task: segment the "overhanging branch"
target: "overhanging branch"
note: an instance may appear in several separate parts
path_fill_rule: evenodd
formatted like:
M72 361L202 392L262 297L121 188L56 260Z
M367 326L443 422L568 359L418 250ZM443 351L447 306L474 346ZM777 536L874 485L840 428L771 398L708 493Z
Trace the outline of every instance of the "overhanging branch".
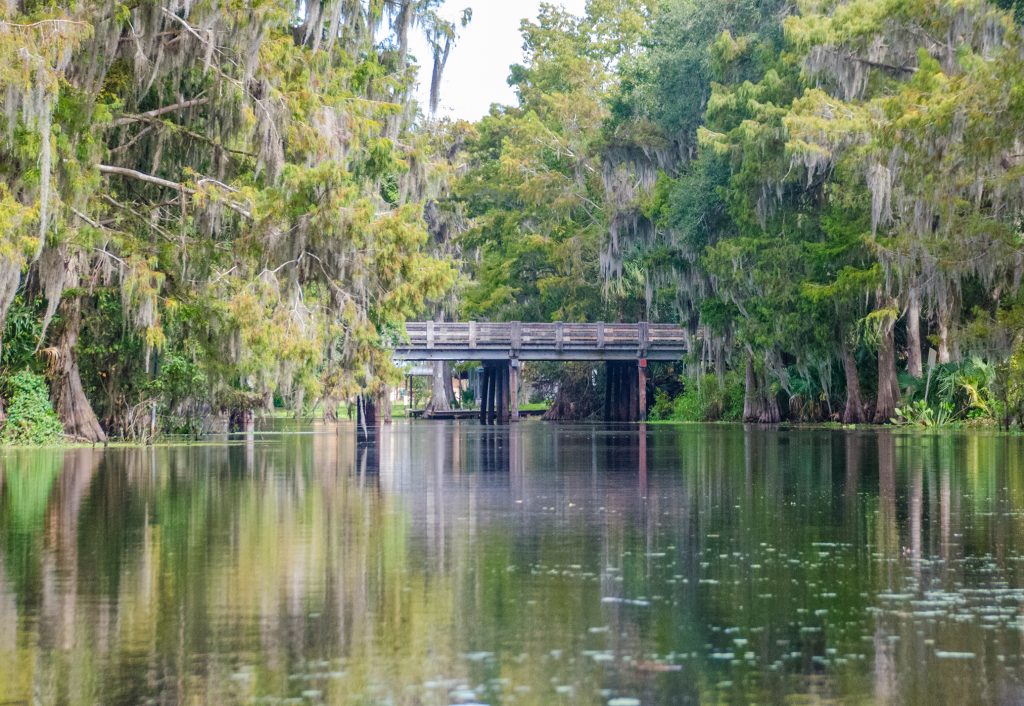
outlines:
M202 105L208 104L210 99L207 97L201 97L184 101L141 113L126 115L112 121L109 126L112 127L119 127L135 122L152 120L166 114Z
M183 194L195 195L199 191L186 185L128 168L109 165L100 164L96 166L101 174L117 175L175 190ZM225 199L222 203L229 208L250 220L254 220L252 213L242 205ZM232 193L236 192L236 190L214 179L205 178L200 180L201 184L208 183Z

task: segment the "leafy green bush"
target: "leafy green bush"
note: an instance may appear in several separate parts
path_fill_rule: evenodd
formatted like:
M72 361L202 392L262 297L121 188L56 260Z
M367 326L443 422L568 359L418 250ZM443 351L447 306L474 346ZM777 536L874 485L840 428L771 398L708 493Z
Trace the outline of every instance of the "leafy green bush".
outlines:
M163 430L170 433L196 435L202 430L202 415L206 410L205 400L209 389L208 380L204 371L190 359L172 351L168 351L160 359L158 376L144 386L146 393L157 400L161 426Z
M890 422L902 425L943 426L954 423L999 419L1001 407L999 396L1000 387L998 377L1001 367L986 362L978 358L938 365L923 379L917 379L905 374L900 377L900 385L904 392L904 402L896 411L896 415Z
M996 366L992 389L992 395L994 399L995 415L1000 425L1008 429L1015 419L1017 424L1024 428L1024 341L1020 341L1010 358Z
M941 402L936 410L930 407L924 399L908 403L895 409L895 416L889 421L893 424L903 426L917 425L927 427L948 425L952 420L954 408L951 402Z
M0 435L2 443L12 445L42 445L55 443L63 440L64 430L49 400L47 387L44 378L26 369L10 377L6 385L10 405L7 411L8 417Z
M960 362L939 366L935 369L932 384L936 387L939 403L952 405L954 418L960 419L992 416L991 388L995 378L995 367L977 358Z
M738 376L733 373L720 380L716 375L703 375L695 379L686 379L682 393L673 398L662 392L656 393L655 403L649 415L652 420L690 422L719 421L738 421L742 420L743 402L743 385Z
M33 304L26 303L22 295L18 295L12 303L8 311L2 337L3 344L0 348L0 370L7 371L18 370L30 366L37 360L36 349L42 332L40 304L42 298Z

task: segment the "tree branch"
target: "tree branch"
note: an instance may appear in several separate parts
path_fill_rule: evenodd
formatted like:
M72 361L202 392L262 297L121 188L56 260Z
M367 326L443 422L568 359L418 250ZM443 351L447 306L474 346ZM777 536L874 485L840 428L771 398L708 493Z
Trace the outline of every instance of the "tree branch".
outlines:
M102 174L122 176L178 191L180 193L192 195L198 194L197 190L180 183L175 182L127 168L100 164L96 166ZM252 213L243 206L229 200L224 200L222 204L250 220L254 220ZM235 192L234 189L216 180L208 178L200 179L200 184L209 183L231 192Z
M118 127L135 122L152 120L168 113L184 110L193 107L208 104L210 100L208 97L199 97L145 112L136 114L126 115L116 119L110 123L109 127Z
M184 193L195 194L194 190L187 187L182 184L127 168L101 164L97 165L99 173L119 175L179 191Z

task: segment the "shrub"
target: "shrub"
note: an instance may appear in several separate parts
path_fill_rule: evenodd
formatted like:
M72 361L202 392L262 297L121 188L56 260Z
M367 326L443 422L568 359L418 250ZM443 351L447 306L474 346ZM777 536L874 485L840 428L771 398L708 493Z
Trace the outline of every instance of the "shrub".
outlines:
M63 439L64 429L49 400L47 387L44 378L26 369L10 377L6 384L9 394L10 405L7 411L8 417L0 436L2 443L12 445L41 445L57 443Z
M692 422L719 421L738 421L742 418L743 404L743 383L736 374L728 374L722 381L716 375L703 375L695 379L687 379L682 392L674 398L660 391L656 395L655 401L650 414L652 420Z

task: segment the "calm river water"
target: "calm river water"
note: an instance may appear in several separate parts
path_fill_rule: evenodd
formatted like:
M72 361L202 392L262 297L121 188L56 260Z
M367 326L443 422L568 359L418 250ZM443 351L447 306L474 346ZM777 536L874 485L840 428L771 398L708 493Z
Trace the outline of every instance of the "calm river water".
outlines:
M161 448L0 453L0 702L55 704L281 704L399 705L498 704L885 703L923 704L1024 703L1024 438L984 433L902 434L897 432L777 431L731 427L560 426L528 421L510 429L455 423L395 423L373 448L357 447L352 427L320 427L227 443Z

